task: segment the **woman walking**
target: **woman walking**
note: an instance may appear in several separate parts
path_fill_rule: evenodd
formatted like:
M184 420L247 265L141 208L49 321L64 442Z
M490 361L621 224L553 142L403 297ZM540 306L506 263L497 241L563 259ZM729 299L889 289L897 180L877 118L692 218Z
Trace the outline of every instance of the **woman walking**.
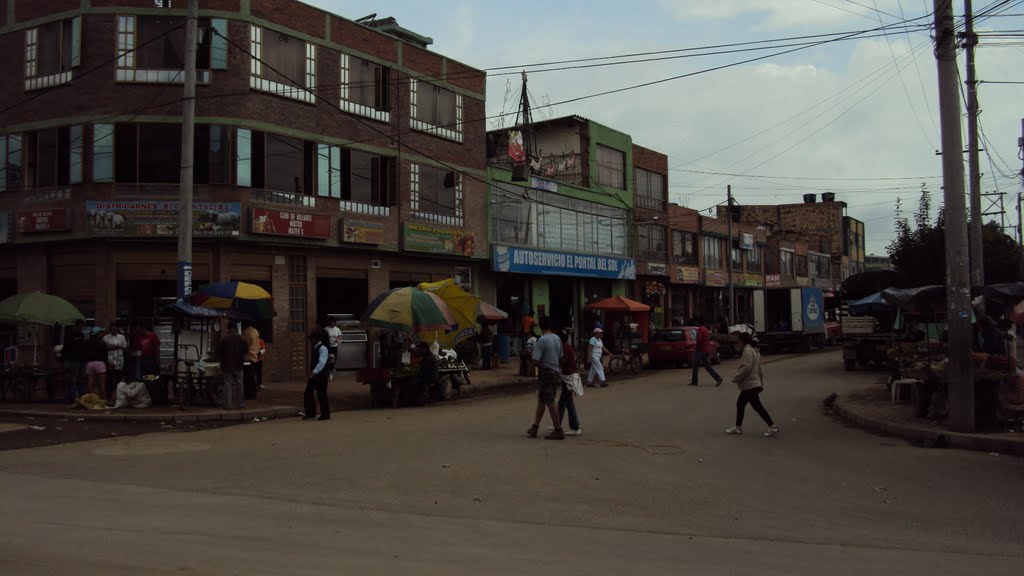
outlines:
M603 329L599 327L594 329L592 338L588 341L588 356L590 359L590 369L587 381L587 385L592 387L596 386L595 379L598 380L601 387L607 387L602 361L603 349Z
M733 382L739 387L740 393L736 403L737 408L735 426L726 430L727 435L741 435L744 416L746 405L749 403L770 428L763 435L767 437L772 437L778 434L779 430L762 404L759 395L763 390L763 374L757 341L749 333L740 333L739 337L742 347L740 362L736 374L733 378Z
M559 421L562 423L564 414L568 411L569 424L570 430L564 433L568 436L578 436L582 434L574 399L576 388L580 386L576 354L570 342L569 335L563 330L559 335L562 342L562 355L560 361L562 380L562 387L558 401ZM575 378L575 384L572 383Z

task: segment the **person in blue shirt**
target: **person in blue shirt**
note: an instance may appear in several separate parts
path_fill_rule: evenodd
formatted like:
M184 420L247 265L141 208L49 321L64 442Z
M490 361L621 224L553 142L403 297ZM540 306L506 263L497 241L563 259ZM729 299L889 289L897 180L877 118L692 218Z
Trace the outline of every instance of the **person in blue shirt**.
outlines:
M304 420L312 419L317 417L314 391L320 404L320 414L318 420L330 420L329 402L327 396L327 386L330 374L328 367L329 350L327 334L321 328L310 333L310 341L312 346L309 377L304 393L304 399L305 409L302 416Z

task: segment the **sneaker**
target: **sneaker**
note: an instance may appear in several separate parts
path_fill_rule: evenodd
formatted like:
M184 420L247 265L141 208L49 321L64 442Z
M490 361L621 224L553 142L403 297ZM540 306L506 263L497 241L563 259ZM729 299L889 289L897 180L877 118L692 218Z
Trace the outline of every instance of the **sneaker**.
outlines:
M567 432L565 432L566 437L567 436L581 436L582 434L582 430L580 429L571 429Z
M722 379L721 377L716 380L716 384L715 386L717 387L721 385L723 381L723 377Z
M771 426L763 435L766 437L772 437L776 436L779 432L779 428L776 426Z
M562 440L565 438L565 434L561 428L555 430L544 436L545 439L554 440Z
M742 430L738 427L734 426L726 430L725 433L729 435L742 435Z
M537 425L533 425L528 429L526 433L528 437L532 438L536 438L538 433L538 427Z
M608 387L608 383L605 381L603 381L600 385L600 387L604 388Z

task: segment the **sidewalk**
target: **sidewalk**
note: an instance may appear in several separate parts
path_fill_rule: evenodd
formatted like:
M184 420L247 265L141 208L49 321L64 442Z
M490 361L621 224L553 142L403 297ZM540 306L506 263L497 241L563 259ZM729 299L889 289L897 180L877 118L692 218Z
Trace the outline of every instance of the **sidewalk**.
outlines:
M840 395L831 408L837 416L852 424L873 432L899 437L918 445L928 447L948 447L1002 454L1024 456L1024 433L1018 432L990 433L965 433L953 432L938 424L915 416L913 406L905 404L892 404L890 394L883 385L877 384Z

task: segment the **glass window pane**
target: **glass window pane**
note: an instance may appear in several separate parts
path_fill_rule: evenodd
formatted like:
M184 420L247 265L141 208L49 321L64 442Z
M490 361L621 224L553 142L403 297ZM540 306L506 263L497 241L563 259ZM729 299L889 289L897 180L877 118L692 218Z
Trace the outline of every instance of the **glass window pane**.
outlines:
M226 126L210 126L210 140L209 144L210 150L210 155L209 159L210 167L209 183L213 184L218 183L227 183L229 167L228 156L227 136L228 130Z
M160 16L136 16L138 30L136 44L136 67L143 69L155 69L184 70L185 39L185 18L178 16L158 15Z
M236 171L236 186L251 187L252 164L251 151L252 136L250 130L241 129L237 130Z
M330 145L318 144L317 149L317 195L323 197L330 197L331 193L330 152Z
M36 175L35 186L40 187L53 187L57 185L57 169L58 135L57 128L37 131L36 154Z
M181 135L182 127L178 124L141 124L139 128L138 164L139 182L144 183L177 183L180 179L181 149Z
M9 135L7 139L6 182L7 189L15 189L21 187L23 178L22 161L22 135Z
M342 198L342 192L343 169L342 160L342 148L333 145L330 150L330 172L331 176L330 183L330 193L332 198Z
M69 183L74 184L82 182L82 125L75 125L70 127Z
M369 204L374 204L373 175L373 160L374 156L370 154L354 150L350 152L350 186L349 199L354 202Z
M305 87L306 62L305 58L306 46L305 42L297 38L285 35L275 31L264 29L262 37L263 42L262 55L265 63L262 67L262 76L267 79L278 83L300 87Z
M113 177L114 127L112 124L95 124L93 128L93 182L113 182Z
M302 151L302 142L296 139L267 133L266 137L265 166L265 188L271 190L298 193L301 189Z

